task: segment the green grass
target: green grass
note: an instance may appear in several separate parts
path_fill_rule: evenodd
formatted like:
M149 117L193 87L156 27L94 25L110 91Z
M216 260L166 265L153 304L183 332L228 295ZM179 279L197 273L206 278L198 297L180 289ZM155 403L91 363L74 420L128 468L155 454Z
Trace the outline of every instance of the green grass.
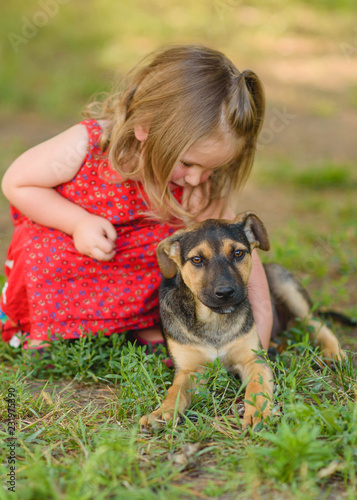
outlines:
M253 174L257 187L266 190L278 185L284 194L281 198L282 210L286 209L290 214L288 224L281 225L270 234L271 242L270 253L261 255L263 261L275 261L290 269L306 285L311 284L314 292L314 300L320 304L337 308L344 308L352 314L357 314L355 303L354 286L357 269L356 255L354 250L357 244L356 205L355 187L357 183L354 165L350 164L338 164L325 162L309 166L300 166L286 159L281 159L272 164L268 162L260 162Z
M1 420L6 423L6 405L4 399L9 387L16 387L17 421L16 438L17 442L16 491L11 498L24 500L156 498L251 498L252 491L267 498L326 498L329 491L345 491L348 498L355 498L356 484L357 407L354 401L354 385L356 377L352 356L334 372L322 362L317 351L307 342L308 335L301 326L286 333L287 350L269 361L275 373L274 409L272 418L257 432L241 430L240 418L243 394L240 381L227 373L218 361L209 366L204 376L208 383L197 390L193 403L180 425L169 424L165 430L155 435L139 434L138 417L158 406L172 380L173 372L162 363L163 355L146 354L145 350L119 337L89 336L69 345L66 341L54 342L43 360L2 344L0 353L3 360L1 386ZM4 485L8 468L4 449L0 474ZM105 399L100 399L93 389L105 391ZM8 437L5 424L1 432L3 440ZM4 490L0 490L0 498L8 498ZM80 394L84 400L80 405L77 400Z
M259 169L259 182L270 185L278 183L284 185L291 186L298 189L305 189L310 191L333 190L335 191L340 189L347 190L355 190L357 185L357 177L355 171L354 163L345 163L341 164L329 162L310 164L299 168L292 160L282 159L275 159L274 165L265 165Z
M59 340L52 343L43 358L0 344L3 377L0 382L2 438L7 438L5 394L10 386L17 389L17 436L16 492L11 497L22 500L103 499L136 499L237 498L300 499L309 500L332 497L354 499L357 493L356 481L357 407L353 397L356 378L356 354L351 352L347 363L333 371L321 361L317 350L310 343L302 324L284 334L287 350L270 361L275 375L274 411L271 419L258 432L242 431L240 422L244 391L239 380L229 375L217 361L206 372L207 384L200 387L182 423L176 427L171 424L163 431L155 435L140 434L138 424L140 416L156 408L173 380L173 372L162 363L164 355L146 354L145 349L132 344L120 336L88 336L74 342ZM353 224L353 199L342 202L344 216L329 207L314 190L308 190L307 206L300 206L300 215L274 233L269 260L275 260L292 269L311 290L315 303L357 315L353 289L357 265L354 249L357 235ZM333 325L341 342L356 352L355 329ZM314 201L329 229L318 228L312 219L304 220L304 211L309 212ZM8 467L4 450L0 475L5 486ZM302 187L291 185L291 197L294 201L303 192ZM0 499L6 498L4 490L0 490Z

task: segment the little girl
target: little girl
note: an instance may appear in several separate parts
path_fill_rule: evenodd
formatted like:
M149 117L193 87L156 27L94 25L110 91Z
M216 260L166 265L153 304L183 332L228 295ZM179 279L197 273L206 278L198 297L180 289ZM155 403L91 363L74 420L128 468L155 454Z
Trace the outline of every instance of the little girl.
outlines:
M1 309L7 318L2 327L2 339L15 345L20 332L28 335L28 348L38 348L42 343L59 335L67 339L78 338L82 333L102 331L106 334L134 331L136 338L145 343L163 342L159 327L158 294L160 275L155 253L156 244L181 226L208 218L235 218L239 190L249 175L264 114L264 94L258 77L251 71L239 72L229 59L219 52L200 46L171 46L156 53L129 74L124 90L88 107L85 121L22 154L8 169L2 183L3 192L10 202L14 231L5 266L7 280L1 296ZM257 327L264 349L268 346L272 324L272 318L267 281L258 255L254 252L249 294Z

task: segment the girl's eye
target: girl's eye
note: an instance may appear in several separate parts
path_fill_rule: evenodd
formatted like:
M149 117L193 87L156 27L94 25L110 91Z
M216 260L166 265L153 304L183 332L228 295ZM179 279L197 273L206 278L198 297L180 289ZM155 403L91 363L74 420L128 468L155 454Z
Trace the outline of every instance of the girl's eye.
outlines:
M194 256L196 257L193 257L190 259L193 264L198 265L196 264L201 264L202 262L202 258L198 256Z
M181 161L181 164L186 167L190 167L194 164L191 163L188 163L184 161Z
M235 258L240 259L244 257L245 253L245 251L241 250L236 250L234 254Z

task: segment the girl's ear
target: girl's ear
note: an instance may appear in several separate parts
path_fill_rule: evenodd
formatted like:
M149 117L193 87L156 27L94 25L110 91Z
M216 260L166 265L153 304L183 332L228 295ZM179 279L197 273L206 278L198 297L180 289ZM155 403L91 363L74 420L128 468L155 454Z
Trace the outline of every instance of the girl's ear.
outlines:
M134 132L135 136L138 141L142 142L146 140L149 132L149 127L146 126L136 125L134 127Z

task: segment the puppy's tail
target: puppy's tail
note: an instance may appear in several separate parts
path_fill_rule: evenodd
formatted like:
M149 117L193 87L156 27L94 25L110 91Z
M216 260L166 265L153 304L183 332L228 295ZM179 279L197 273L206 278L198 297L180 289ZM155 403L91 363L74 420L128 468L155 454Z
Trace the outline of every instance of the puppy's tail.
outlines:
M357 326L357 319L343 314L333 310L328 310L324 311L316 311L319 317L323 319L329 319L337 322L344 325L353 327Z
M274 263L264 264L265 271L267 276L273 304L276 315L280 318L284 318L285 314L284 324L279 327L280 330L285 328L287 320L295 318L303 319L309 316L313 308L313 303L307 292L291 272L279 265ZM313 315L320 317L323 320L332 320L351 327L357 326L357 319L333 310L313 310Z

